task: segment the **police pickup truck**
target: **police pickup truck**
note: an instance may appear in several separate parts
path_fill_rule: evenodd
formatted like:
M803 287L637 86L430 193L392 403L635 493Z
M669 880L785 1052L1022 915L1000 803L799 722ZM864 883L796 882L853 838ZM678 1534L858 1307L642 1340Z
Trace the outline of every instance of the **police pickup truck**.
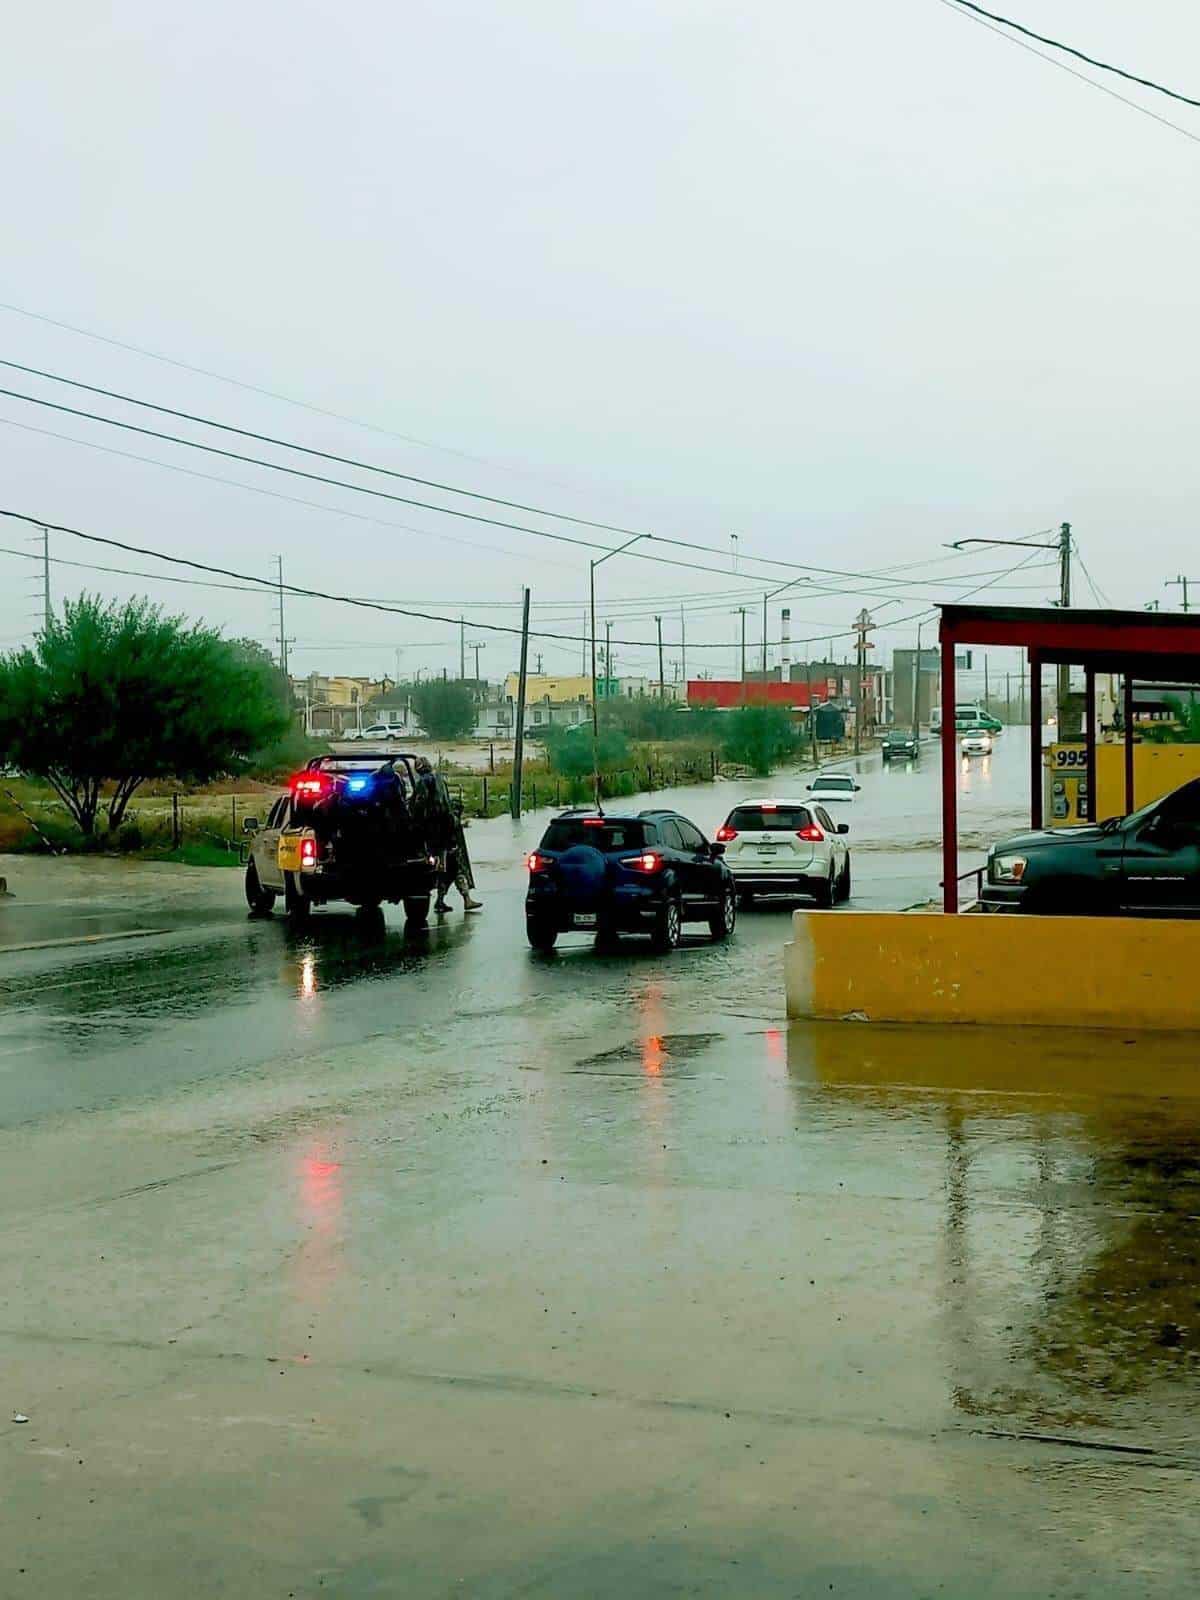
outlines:
M416 778L413 755L364 750L351 756L316 757L292 777L286 793L275 801L263 824L251 817L243 824L249 840L245 882L246 899L253 915L268 915L281 895L291 922L302 923L313 907L340 900L376 912L384 901L403 904L409 928L427 924L436 866L413 806Z

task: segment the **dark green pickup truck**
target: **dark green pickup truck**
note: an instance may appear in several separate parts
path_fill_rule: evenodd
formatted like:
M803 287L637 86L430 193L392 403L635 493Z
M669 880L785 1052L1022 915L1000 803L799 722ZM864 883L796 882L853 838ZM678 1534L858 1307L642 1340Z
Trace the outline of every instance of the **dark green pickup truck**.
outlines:
M1200 916L1200 779L1196 779L1124 817L1112 817L1096 825L1030 832L1013 836L991 847L981 897L983 909L1056 914L1115 914L1187 917Z

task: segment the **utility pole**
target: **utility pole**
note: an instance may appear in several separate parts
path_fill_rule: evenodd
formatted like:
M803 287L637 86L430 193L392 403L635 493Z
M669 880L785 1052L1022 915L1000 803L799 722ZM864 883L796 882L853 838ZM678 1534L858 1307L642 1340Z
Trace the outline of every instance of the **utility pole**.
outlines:
M530 590L526 587L523 591L522 629L519 667L518 692L515 722L513 781L510 790L510 814L515 819L520 819L523 769L523 750L529 630Z
M989 695L990 697L989 682L988 659L985 653L983 658L984 666L984 710L989 712Z
M608 682L606 686L606 694L611 691L611 680L613 679L611 641L612 620L606 620L605 677Z
M681 603L680 610L681 634L681 674L684 687L684 693L686 697L687 674L686 667L686 626L684 609Z
M739 607L740 627L740 667L741 699L744 704L746 697L746 607Z
M1063 522L1060 528L1060 607L1066 611L1071 606L1071 575L1070 566L1071 544L1071 524ZM1057 738L1061 740L1065 734L1065 718L1069 689L1070 668L1068 663L1060 663L1057 670L1057 719L1056 730Z
M466 675L466 654L465 631L465 621L460 614L460 681L465 681Z
M864 607L855 619L857 670L854 749L856 754L861 753L861 734L864 721L867 633L872 625L870 616Z
M542 668L543 656L541 652L537 652L536 657L536 675L541 676L542 674Z
M811 653L810 647L806 643L806 666L808 686L810 743L814 766L819 766L819 743L817 733L817 710L812 672Z
M588 619L585 612L583 624L582 652L581 661L581 675L586 676L587 672L588 625Z
M284 594L282 556L277 555L277 566L280 660L280 667L284 677L288 678L288 662L287 639L285 633L284 604Z
M912 735L915 741L919 736L919 687L922 661L921 650L921 633L924 619L918 621L916 651L912 676Z
M1005 676L1005 719L1006 723L1011 722L1011 673L1006 669Z
M486 641L482 642L476 641L471 643L470 647L475 656L475 682L477 686L481 681L480 672L479 652L486 647Z
M659 699L663 700L665 696L663 657L662 616L656 616L659 675Z
M49 529L43 526L43 617L44 629L48 631L52 621L51 594L50 586Z
M1198 581L1180 574L1174 580L1168 580L1166 586L1170 587L1175 586L1182 588L1182 609L1185 615L1189 613L1189 584ZM1146 609L1159 609L1158 602L1154 600Z
M768 594L764 591L763 600L761 669L765 681L768 671L768 648L767 644L768 626Z

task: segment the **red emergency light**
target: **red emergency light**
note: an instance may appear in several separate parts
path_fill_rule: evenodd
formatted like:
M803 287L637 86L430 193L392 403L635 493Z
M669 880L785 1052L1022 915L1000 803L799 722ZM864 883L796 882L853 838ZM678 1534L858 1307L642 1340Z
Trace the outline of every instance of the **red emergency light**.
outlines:
M296 775L292 780L291 786L295 794L320 794L326 791L329 785L329 780L322 775L304 772Z

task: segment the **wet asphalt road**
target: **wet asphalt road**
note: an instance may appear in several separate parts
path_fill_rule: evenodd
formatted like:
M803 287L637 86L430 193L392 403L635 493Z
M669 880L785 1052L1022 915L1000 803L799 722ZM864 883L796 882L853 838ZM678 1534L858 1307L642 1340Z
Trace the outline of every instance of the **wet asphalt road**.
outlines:
M35 899L0 907L0 1204L0 1477L0 1595L443 1596L1166 1595L1190 1583L1197 1556L1200 1101L1190 1040L783 1024L781 957L786 910L754 911L727 947L699 938L665 959L632 942L602 954L581 938L542 958L523 945L520 857L541 824L474 826L471 837L487 910L410 941L329 913L300 935L242 916L232 873L148 875L98 863L84 903L40 879ZM936 886L936 761L913 773L866 762L852 817L857 904L912 904ZM1006 734L988 771L969 769L963 837L1019 823L1025 766L1020 734ZM709 829L743 793L787 792L782 779L665 797ZM169 928L131 942L13 951L74 927L86 932Z

